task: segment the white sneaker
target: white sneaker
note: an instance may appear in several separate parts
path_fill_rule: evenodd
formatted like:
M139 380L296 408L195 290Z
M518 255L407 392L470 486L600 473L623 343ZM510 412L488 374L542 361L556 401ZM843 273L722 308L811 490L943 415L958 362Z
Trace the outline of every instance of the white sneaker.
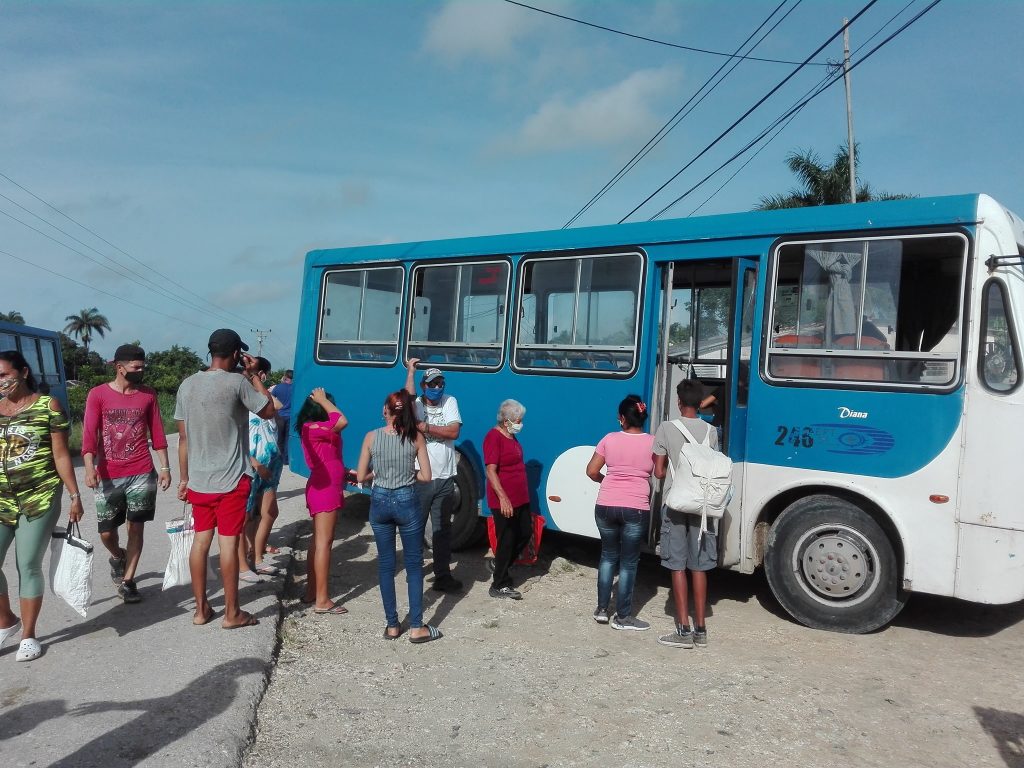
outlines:
M16 657L16 661L21 662L31 661L41 656L42 648L37 639L29 638L21 641Z

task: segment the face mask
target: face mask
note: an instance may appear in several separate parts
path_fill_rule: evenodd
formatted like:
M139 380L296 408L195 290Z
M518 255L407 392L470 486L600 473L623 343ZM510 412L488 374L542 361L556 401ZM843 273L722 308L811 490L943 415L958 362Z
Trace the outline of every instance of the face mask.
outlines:
M431 401L438 401L442 396L445 388L443 387L426 387L424 391L427 399Z
M144 371L126 371L124 375L127 382L135 386L141 385L144 379Z
M4 395L15 388L17 386L18 380L15 378L11 378L0 381L0 395Z
M513 435L517 434L522 431L523 426L522 422L515 423L508 420L506 422L506 429L509 433Z

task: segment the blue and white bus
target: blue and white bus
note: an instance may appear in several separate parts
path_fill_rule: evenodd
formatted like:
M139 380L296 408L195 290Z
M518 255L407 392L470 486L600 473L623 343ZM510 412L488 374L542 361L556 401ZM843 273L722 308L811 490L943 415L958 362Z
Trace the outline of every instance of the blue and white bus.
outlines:
M41 390L57 398L67 414L68 405L66 379L59 336L57 332L32 327L20 324L0 321L0 351L18 351L25 357L37 380Z
M749 213L544 232L312 251L306 259L295 368L299 392L323 385L335 395L352 423L346 434L348 461L354 463L363 432L379 426L382 398L402 386L408 358L443 369L463 416L454 536L463 545L476 535L484 480L480 446L502 400L513 396L529 409L520 438L532 469L538 509L551 529L596 537L593 508L597 487L583 472L597 440L616 427L616 403L629 392L650 398L651 429L676 414L675 384L694 374L722 395L725 449L734 461L735 492L720 531L720 566L749 574L762 566L777 599L792 616L807 626L849 632L867 632L890 622L914 591L998 604L1024 599L1024 505L1017 499L1015 446L1024 433L1020 340L1024 331L1024 224L987 195L968 195Z

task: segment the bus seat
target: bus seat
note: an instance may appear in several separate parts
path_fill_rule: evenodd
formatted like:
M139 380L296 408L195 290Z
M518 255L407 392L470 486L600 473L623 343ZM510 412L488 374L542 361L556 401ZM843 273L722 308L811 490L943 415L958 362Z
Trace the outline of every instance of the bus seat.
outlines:
M780 356L774 359L771 369L774 376L785 378L806 378L815 379L822 378L821 360L817 359L801 358L784 358ZM775 337L772 347L792 349L809 349L820 350L822 346L822 337L814 335L805 335L788 334Z
M888 379L885 360L851 359L839 359L834 362L834 378L843 380L884 381ZM861 342L861 350L869 349L888 350L889 346L886 341L867 335L862 335ZM836 337L834 341L834 349L856 349L856 336L852 334Z

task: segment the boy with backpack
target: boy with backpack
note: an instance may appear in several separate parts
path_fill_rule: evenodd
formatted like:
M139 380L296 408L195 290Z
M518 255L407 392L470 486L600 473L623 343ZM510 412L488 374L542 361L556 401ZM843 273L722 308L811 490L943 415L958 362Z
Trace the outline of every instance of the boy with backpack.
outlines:
M653 447L655 461L654 477L663 480L662 497L662 521L660 550L662 565L671 570L672 592L674 600L676 623L675 631L658 639L660 644L681 648L705 647L708 641L705 623L707 590L707 572L717 566L717 538L713 522L702 532L702 513L685 513L669 507L665 502L669 497L673 482L674 468L685 443L704 444L715 450L719 448L717 432L712 426L698 417L697 410L704 396L704 389L699 381L683 380L677 386L678 405L682 430L672 421L664 421L656 431ZM689 620L687 570L693 583L695 628L691 629ZM684 429L691 439L684 437Z

